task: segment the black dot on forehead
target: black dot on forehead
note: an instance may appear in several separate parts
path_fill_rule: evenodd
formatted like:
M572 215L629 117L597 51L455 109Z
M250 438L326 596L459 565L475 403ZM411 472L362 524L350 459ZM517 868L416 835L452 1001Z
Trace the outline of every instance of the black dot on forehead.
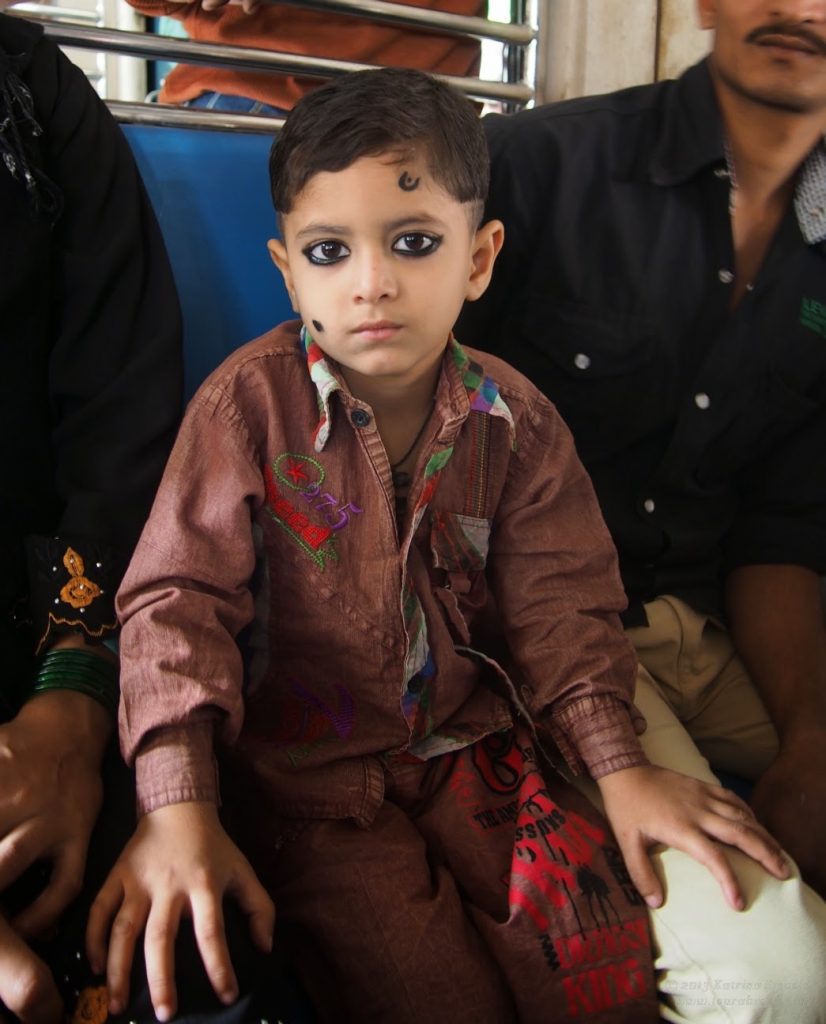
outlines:
M409 175L407 171L403 171L398 180L398 184L401 189L408 192L413 191L419 186L420 178L418 177L414 179Z
M322 324L317 320L313 319L311 322L315 330L320 333L324 333L324 328Z

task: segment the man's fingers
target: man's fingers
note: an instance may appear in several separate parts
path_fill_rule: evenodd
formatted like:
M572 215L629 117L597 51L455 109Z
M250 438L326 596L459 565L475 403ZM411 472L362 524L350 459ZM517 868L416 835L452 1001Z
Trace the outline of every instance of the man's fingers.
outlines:
M238 997L238 985L227 946L222 908L214 893L205 890L191 896L191 905L195 937L207 975L217 996L226 1004L232 1003Z
M144 947L146 974L151 1000L157 1019L162 1022L170 1019L177 1011L177 994L175 982L175 954L174 947L179 925L182 908L182 897L176 897L173 901L157 900L152 904L146 924Z
M62 1019L62 1003L50 971L4 919L0 919L0 998L5 1005L24 1024L58 1024Z
M25 908L14 920L14 927L25 937L31 938L39 935L54 925L63 911L81 893L85 859L85 848L72 847L64 849L60 858L52 866L52 873L48 885L29 907Z
M4 891L14 882L41 856L34 832L36 827L33 822L28 822L5 835L0 842L0 891Z

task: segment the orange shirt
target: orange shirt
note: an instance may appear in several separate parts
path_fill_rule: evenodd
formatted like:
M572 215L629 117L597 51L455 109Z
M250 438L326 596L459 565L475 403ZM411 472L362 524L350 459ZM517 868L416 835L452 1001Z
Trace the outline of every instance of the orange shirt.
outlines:
M204 42L257 47L300 54L389 66L411 67L452 75L477 75L479 66L480 42L363 20L358 18L288 6L264 4L251 14L245 14L240 5L230 4L211 12L202 11L199 3L178 4L162 0L128 0L138 11L153 17L170 16L180 20L190 38ZM207 90L244 96L289 110L308 91L324 79L182 64L171 71L159 96L162 102L179 104ZM410 5L463 15L484 16L485 0L406 0Z

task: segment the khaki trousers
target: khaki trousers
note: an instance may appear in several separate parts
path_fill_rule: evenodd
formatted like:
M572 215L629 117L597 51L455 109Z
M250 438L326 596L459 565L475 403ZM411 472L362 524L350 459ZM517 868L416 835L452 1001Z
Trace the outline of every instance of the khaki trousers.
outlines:
M780 883L757 864L735 850L727 853L747 896L747 909L738 913L729 908L711 874L689 856L673 849L662 849L653 856L666 888L665 906L651 913L661 1017L666 1021L705 1024L819 1024L826 1022L826 904L797 876ZM777 737L766 711L724 628L673 597L663 597L645 606L650 625L627 630L639 656L636 701L649 726L640 739L651 762L709 781L717 781L708 763L750 779L756 778L776 755ZM583 783L580 788L599 804L596 785Z

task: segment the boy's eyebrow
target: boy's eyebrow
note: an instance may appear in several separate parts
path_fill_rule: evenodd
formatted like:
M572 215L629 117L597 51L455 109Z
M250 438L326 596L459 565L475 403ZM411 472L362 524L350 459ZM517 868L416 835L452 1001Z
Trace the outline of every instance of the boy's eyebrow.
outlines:
M406 215L385 225L385 229L390 232L400 230L406 227L420 227L424 225L441 225L442 221L430 213L422 211ZM352 229L342 225L322 223L310 223L295 234L297 240L307 237L316 237L326 235L341 237L346 237L352 233Z

